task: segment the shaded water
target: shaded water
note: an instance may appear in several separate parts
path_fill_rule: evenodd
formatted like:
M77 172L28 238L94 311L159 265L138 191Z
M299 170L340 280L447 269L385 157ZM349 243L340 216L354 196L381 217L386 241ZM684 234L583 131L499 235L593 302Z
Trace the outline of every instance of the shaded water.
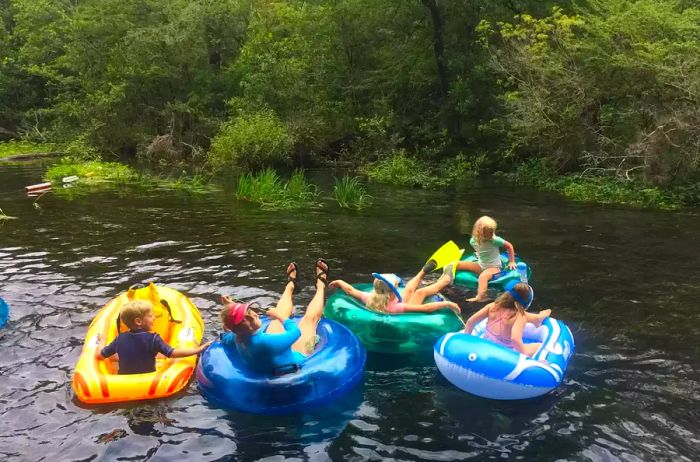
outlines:
M42 170L37 166L0 164L0 208L19 219L0 223L0 294L11 306L10 322L0 333L0 456L5 460L308 460L475 460L508 458L528 460L700 460L700 328L698 324L700 264L696 235L700 222L697 210L671 213L571 203L554 196L489 183L440 192L373 187L377 205L361 213L342 211L327 197L322 208L301 212L269 212L235 201L230 191L194 197L174 192L115 190L75 197L50 194L39 199L39 210L22 193L23 186L37 182ZM87 407L74 401L69 383L90 320L102 305L132 284L153 280L186 293L200 309L206 324L205 339L213 339L219 330L217 301L220 292L273 304L285 281L284 266L291 260L298 261L303 289L296 299L299 308L311 299L313 262L321 255L329 259L334 276L353 282L367 281L370 271L393 271L409 277L439 245L451 237L466 245L464 236L477 216L487 213L498 218L500 234L514 243L519 254L532 265L537 308L548 307L573 330L578 345L562 386L546 397L522 402L496 402L469 396L447 383L429 362L399 362L390 357L369 356L364 386L334 406L307 415L276 418L247 415L211 407L200 395L195 384L171 399L136 404ZM317 180L327 192L333 179L320 172Z

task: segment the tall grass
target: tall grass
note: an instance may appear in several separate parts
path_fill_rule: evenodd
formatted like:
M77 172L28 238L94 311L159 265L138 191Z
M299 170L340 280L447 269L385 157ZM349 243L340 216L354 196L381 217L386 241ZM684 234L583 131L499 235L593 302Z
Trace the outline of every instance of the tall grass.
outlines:
M318 193L317 187L305 178L303 171L299 170L295 171L290 180L286 183L282 180L277 172L269 168L257 173L247 173L239 176L235 198L261 204L264 209L290 209L307 207L315 204Z
M346 176L339 180L336 177L334 188L334 196L339 205L344 208L359 210L371 206L373 202L373 197L367 193L364 187L356 177Z

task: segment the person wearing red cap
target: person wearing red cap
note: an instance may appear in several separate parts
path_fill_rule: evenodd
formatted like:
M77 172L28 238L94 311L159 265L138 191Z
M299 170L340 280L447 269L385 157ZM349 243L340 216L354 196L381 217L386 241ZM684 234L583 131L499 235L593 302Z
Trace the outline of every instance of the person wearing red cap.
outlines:
M251 304L236 302L227 295L222 296L223 309L221 313L221 318L226 332L222 337L222 344L235 348L250 368L263 373L270 372L274 373L279 368L297 365L313 352L316 344L316 328L323 314L326 283L329 267L325 259L319 259L316 263L316 292L298 325L290 317L293 311L293 295L296 290L296 279L297 267L296 263L291 263L286 267L289 280L276 307L268 310L265 314L272 320L264 330L257 312L251 308Z

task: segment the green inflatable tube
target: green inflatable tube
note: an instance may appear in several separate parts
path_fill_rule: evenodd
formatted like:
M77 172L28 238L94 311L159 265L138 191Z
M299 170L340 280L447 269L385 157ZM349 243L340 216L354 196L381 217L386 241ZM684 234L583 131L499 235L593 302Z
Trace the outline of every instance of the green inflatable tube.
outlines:
M436 341L444 334L462 329L463 325L454 312L447 308L430 313L383 314L366 309L361 302L346 294L338 288L327 300L324 310L324 315L328 318L343 324L355 333L368 351L397 354L411 354L431 351ZM357 289L366 292L371 292L372 286L371 282L352 285ZM440 295L426 299L426 303L443 300Z
M501 253L500 256L503 270L495 275L489 282L488 287L496 290L504 291L507 284L511 281L520 281L521 279L518 270L507 270L508 260L509 262L507 253ZM457 285L472 289L476 289L478 285L478 274L468 271L457 271L454 282ZM527 268L527 276L528 282L531 278L531 268L521 259L516 254L515 258L516 264L525 264ZM461 257L461 261L467 261L476 262L477 259L474 253Z

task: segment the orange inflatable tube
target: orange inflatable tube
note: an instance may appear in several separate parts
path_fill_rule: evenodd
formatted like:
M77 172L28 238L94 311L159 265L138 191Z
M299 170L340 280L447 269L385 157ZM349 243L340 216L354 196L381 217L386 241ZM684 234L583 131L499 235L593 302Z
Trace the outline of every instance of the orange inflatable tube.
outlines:
M98 313L89 326L84 345L76 366L72 384L79 401L93 404L162 398L174 394L186 386L196 366L197 356L170 359L160 355L156 360L156 371L151 373L122 375L118 375L118 359L114 357L99 361L95 358L98 346L97 336L98 332L105 340L105 345L109 344L118 334L117 322L121 307L130 300L146 300L152 302L155 318L153 331L159 333L165 342L175 348L192 348L198 346L203 334L203 323L197 307L184 294L169 288L151 284L147 288L131 289L108 302ZM128 331L127 327L120 321L119 332Z

